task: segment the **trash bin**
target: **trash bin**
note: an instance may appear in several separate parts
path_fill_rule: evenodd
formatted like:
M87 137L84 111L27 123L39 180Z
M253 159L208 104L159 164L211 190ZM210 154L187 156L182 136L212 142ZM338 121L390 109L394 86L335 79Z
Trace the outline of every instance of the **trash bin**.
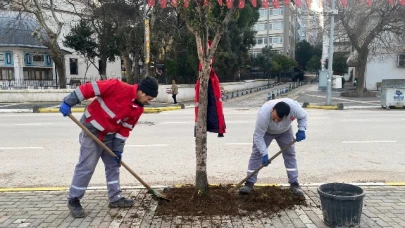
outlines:
M318 192L320 196L321 203L324 220L325 224L330 227L360 227L360 219L362 212L363 203L363 199L365 195L364 191L359 187L354 185L342 183L329 183L318 186Z
M405 101L404 97L405 93L405 79L383 79L381 83L381 106L388 109L398 107L398 106L402 108L405 106Z

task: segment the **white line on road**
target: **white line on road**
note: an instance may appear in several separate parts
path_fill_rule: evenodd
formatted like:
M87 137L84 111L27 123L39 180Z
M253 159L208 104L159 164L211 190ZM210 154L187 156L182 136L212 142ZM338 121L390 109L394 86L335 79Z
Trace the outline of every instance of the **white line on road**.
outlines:
M125 147L165 147L169 145L170 144L152 144L148 145L125 145Z
M226 143L226 145L252 145L252 143Z
M390 140L385 141L381 141L375 140L377 141L342 141L342 143L347 143L345 144L352 143L394 143L397 141L388 141Z
M46 125L50 125L53 123L27 123L23 124L15 124L13 125L20 126L35 126Z
M43 149L43 147L0 147L0 150L16 150L31 149Z

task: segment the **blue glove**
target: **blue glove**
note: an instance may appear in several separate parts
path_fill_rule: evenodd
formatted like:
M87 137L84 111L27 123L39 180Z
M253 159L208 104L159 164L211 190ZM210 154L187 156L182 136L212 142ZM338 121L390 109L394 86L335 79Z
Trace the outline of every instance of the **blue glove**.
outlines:
M263 156L262 161L262 165L267 166L271 163L270 162L268 158L268 155L267 154Z
M71 106L64 102L62 102L62 103L59 110L63 115L64 116L68 116L71 112Z
M118 151L114 151L114 152L117 157L113 157L114 161L118 163L119 164L121 164L122 154L123 152Z
M299 142L305 139L306 137L305 131L299 130L298 131L296 134L296 141Z

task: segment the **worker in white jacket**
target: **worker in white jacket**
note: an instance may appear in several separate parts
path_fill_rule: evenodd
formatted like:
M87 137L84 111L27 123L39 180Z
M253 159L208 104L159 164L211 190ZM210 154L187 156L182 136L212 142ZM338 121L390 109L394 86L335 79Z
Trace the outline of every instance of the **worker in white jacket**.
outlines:
M298 126L298 131L295 136L298 143L306 138L305 132L307 128L307 112L300 106L298 102L288 98L284 98L282 99L277 99L266 102L259 111L257 118L256 125L253 137L253 142L252 153L249 161L247 175L251 174L255 170L261 166L262 164L266 166L270 163L268 156L268 147L274 138L281 149L293 141L294 135L291 124L297 118ZM297 164L295 154L295 146L293 145L288 149L282 153L289 181L291 191L298 196L303 196L304 194L299 185L298 180L298 175ZM257 173L247 180L244 186L238 191L242 194L247 194L251 192L257 180Z

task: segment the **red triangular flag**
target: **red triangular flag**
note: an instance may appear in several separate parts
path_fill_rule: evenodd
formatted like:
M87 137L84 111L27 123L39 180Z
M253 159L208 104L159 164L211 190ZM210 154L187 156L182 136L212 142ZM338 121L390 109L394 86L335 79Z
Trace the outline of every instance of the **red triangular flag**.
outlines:
M302 1L300 0L296 0L295 2L296 6L300 8L301 6L302 8Z
M161 8L166 8L167 6L167 0L159 0Z
M311 7L312 0L306 0L307 6L309 10Z
M347 0L341 0L341 5L342 3L343 7L346 7L347 5Z
M285 6L289 6L290 4L290 0L284 0L284 4Z
M257 7L257 0L251 0L251 3L253 7Z
M268 0L262 0L262 4L263 8L266 8L267 10L268 6Z
M223 3L222 0L218 0L218 3L221 7Z
M399 4L401 5L405 5L405 0L398 0Z
M184 0L184 7L187 8L188 8L189 4L189 0Z
M233 0L226 0L226 4L229 10L230 9L231 9L233 4Z
M171 2L173 7L177 7L178 3L178 0L172 0Z
M239 5L237 6L241 9L245 7L245 0L239 0Z
M277 9L278 8L280 7L279 0L273 0L273 7Z
M371 1L373 0L366 0L366 4L370 6L371 6L372 2Z
M151 7L155 6L155 0L148 0L148 6Z

